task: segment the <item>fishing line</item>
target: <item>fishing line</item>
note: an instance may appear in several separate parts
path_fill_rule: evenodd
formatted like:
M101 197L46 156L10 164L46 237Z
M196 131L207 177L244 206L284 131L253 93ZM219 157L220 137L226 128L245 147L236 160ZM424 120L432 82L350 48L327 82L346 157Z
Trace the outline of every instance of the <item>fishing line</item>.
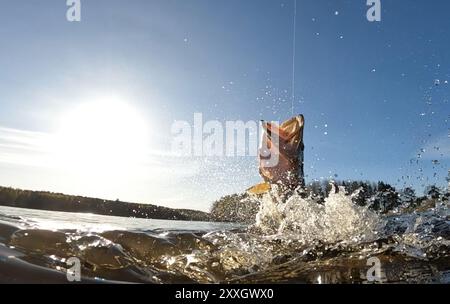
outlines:
M295 69L296 49L296 32L297 12L297 0L294 0L294 7L293 28L293 43L292 64L292 94L291 107L291 111L292 115L294 115L294 111L295 93Z

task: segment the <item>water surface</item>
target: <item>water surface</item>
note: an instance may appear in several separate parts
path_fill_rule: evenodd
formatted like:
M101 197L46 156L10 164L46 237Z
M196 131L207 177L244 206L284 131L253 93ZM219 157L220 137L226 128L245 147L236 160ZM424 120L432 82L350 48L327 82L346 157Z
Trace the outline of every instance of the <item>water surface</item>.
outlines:
M312 199L293 195L285 201L273 196L267 196L260 199L261 208L252 226L232 224L153 220L45 211L0 207L0 282L66 283L67 259L73 257L80 259L83 282L182 283L368 283L373 281L368 272L370 259L375 258L381 263L376 282L387 283L450 283L450 218L448 201L438 200L432 208L416 212L404 211L383 215L354 204L351 196L342 191L331 194L322 205Z

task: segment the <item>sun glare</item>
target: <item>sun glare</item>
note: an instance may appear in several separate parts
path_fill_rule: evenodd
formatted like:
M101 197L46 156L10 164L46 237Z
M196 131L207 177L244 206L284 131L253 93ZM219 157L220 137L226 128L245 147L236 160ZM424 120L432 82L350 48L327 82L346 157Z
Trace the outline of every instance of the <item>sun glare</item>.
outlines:
M144 157L148 141L148 130L146 122L137 110L128 104L116 98L102 98L94 101L81 103L77 106L61 116L57 138L57 148L59 160L65 168L84 169L88 167L91 173L94 168L102 170L110 169L117 170L131 166Z

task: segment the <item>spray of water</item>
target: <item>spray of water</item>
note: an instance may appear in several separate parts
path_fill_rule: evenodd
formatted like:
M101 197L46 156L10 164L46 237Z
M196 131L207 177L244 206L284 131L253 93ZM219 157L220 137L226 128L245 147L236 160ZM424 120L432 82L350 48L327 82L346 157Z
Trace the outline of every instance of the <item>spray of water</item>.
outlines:
M333 187L333 190L325 200L324 204L320 204L313 197L302 198L301 194L293 194L284 203L282 198L278 194L278 189L274 189L260 200L261 209L257 216L255 227L260 230L263 234L271 234L284 239L295 239L300 240L306 243L318 240L328 243L340 241L351 242L358 242L364 240L369 240L376 237L383 223L377 214L365 207L358 206L351 200L357 193L351 195L347 195L344 188Z

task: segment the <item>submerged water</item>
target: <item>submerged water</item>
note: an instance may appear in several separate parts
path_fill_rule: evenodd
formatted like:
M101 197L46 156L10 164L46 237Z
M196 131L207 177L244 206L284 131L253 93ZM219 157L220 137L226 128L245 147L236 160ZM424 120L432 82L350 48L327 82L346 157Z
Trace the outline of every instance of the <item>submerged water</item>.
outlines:
M112 217L95 215L52 212L0 207L0 282L64 282L67 258L76 257L81 260L83 280L158 283L365 283L374 280L385 283L403 282L414 283L450 283L450 215L448 202L437 201L434 208L418 212L381 215L353 203L352 198L342 190L331 193L323 205L312 199L294 195L285 200L272 193L260 199L261 208L254 225L248 227L230 224L168 221ZM367 262L374 257L380 261L380 271L368 271L374 265Z

